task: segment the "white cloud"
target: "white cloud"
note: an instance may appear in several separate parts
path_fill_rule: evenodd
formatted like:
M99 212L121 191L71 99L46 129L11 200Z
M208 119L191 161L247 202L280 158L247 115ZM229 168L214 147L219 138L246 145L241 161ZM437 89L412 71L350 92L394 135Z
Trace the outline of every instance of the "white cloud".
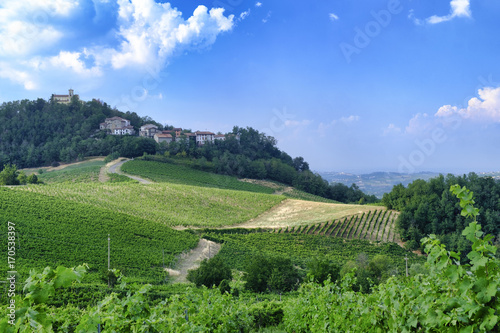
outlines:
M424 23L435 24L444 22L449 21L457 17L471 17L470 0L451 0L450 5L451 9L449 15L442 16L434 15L424 20L419 19L414 17L414 11L410 9L409 17L415 24L420 25Z
M93 45L77 45L67 50L62 44L65 39L71 36L71 26L66 30L70 18L77 13L81 2L77 0L50 0L42 1L28 0L24 1L4 0L0 9L0 59L4 64L0 77L25 86L26 89L33 89L49 77L65 74L69 70L80 78L100 77L106 71L114 69L131 68L159 72L167 63L169 57L187 50L202 49L212 45L220 34L231 30L234 25L234 15L224 16L224 8L209 8L199 5L190 17L183 19L182 13L168 3L158 3L153 0L117 0L117 6L108 8L110 17L117 17L117 29L106 32L106 43ZM105 3L109 0L93 0L95 4ZM111 47L109 42L116 46Z
M152 0L133 1L119 0L119 13L122 23L119 34L123 41L119 49L111 49L111 63L114 68L122 68L127 66L144 65L155 63L163 64L168 56L181 49L192 48L202 48L214 43L218 34L232 29L234 14L227 17L223 16L224 8L213 8L208 11L207 7L201 5L196 8L193 14L188 20L184 20L178 10L171 7L169 3L162 4L156 3Z
M240 22L241 21L243 20L250 15L251 10L249 8L248 10L241 13L239 17Z
M385 136L392 134L401 134L402 131L401 128L397 127L395 124L391 123L392 124L389 124L387 128L384 129L383 134Z
M70 69L77 74L84 76L101 76L102 72L100 68L96 67L88 68L87 69L85 64L81 59L86 55L78 52L71 52L61 51L59 55L50 58L49 61L50 65L54 68L59 68Z
M347 125L356 122L360 121L360 117L356 115L351 115L347 117L342 117L339 119L332 120L332 121L327 123L323 123L323 122L318 125L318 130L317 130L321 137L324 137L328 131L332 130L336 125L341 124Z
M30 74L27 72L21 71L14 69L8 64L0 62L0 78L4 78L8 79L14 83L23 85L26 90L33 90L37 88L37 86Z
M255 7L261 7L262 5L262 3L260 2L256 2L255 5Z
M495 88L491 87L487 87L478 90L479 97L475 97L470 99L466 108L459 108L455 106L447 105L443 106L436 112L435 116L441 118L445 118L458 115L465 119L482 122L493 122L497 123L500 122L500 87Z
M348 117L341 117L339 121L345 124L359 121L360 117L356 115L351 115Z
M270 11L269 11L264 19L262 19L263 24L264 23L267 23L269 20L271 16L272 12Z
M80 3L75 0L48 0L44 1L30 0L19 1L17 0L3 0L0 6L0 57L17 57L32 54L40 50L48 50L64 36L64 32L55 27L52 23L55 19L66 18L75 13Z
M329 13L329 17L331 21L335 21L339 19L338 15L337 15L333 13Z
M433 123L431 117L426 113L419 113L410 119L408 126L406 126L405 131L406 134L410 134L415 135L428 133L427 132L433 127Z

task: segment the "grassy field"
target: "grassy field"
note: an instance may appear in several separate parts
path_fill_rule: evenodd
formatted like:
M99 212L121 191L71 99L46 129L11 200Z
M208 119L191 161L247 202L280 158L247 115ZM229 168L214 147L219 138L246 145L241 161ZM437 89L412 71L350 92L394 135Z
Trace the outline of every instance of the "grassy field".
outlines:
M30 191L58 198L87 204L104 209L142 218L169 226L221 227L241 223L256 217L281 202L285 197L259 193L182 185L164 183L144 185L124 182L125 183L82 183L74 184L66 183L41 186L37 185L16 187L14 191Z
M156 182L165 182L175 184L194 185L192 186L219 188L271 194L275 191L267 187L240 181L235 177L220 175L194 169L181 165L151 161L134 160L126 163L120 168L122 172L141 177L150 179Z
M105 165L104 161L100 160L93 160L91 161L81 162L81 163L70 165L60 169L56 169L51 171L44 171L42 174L38 175L39 179L48 184L53 183L72 182L76 183L83 182L97 182L99 179L99 174L101 167Z

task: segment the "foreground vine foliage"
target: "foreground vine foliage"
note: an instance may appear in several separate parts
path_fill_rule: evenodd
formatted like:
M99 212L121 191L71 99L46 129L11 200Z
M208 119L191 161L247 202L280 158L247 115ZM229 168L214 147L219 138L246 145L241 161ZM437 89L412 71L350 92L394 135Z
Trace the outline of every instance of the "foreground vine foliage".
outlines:
M54 296L56 289L67 287L72 283L80 280L85 268L80 267L73 269L58 267L55 271L47 267L41 275L34 272L26 282L23 297L16 296L17 308L15 326L9 325L5 316L0 319L0 332L96 332L99 323L103 332L246 332L258 328L257 322L263 323L263 316L274 325L278 322L268 320L271 312L288 332L499 332L500 290L500 262L495 256L497 248L492 245L492 235L484 235L476 219L479 212L474 206L473 193L465 188L452 185L451 190L460 200L462 215L473 220L462 233L472 244L472 251L467 255L468 263L460 263L460 254L447 250L433 234L424 239L423 244L428 255L426 266L430 274L410 277L390 277L387 282L374 287L371 295L352 291L352 287L356 282L354 273L346 274L340 283L326 282L322 285L311 282L302 285L297 295L291 295L280 302L261 304L235 297L227 292L223 294L217 289L203 288L202 293L188 287L186 294L173 296L153 306L146 300L150 286L127 286L122 282L121 287L128 291L124 297L114 293L105 298L96 306L80 309L70 306L63 308L50 308L44 305L48 298ZM3 306L0 310L5 314L7 309Z
M370 296L352 292L353 275L347 275L339 286L328 282L322 286L311 283L302 286L299 297L284 305L284 322L288 331L303 332L349 331L354 332L411 332L415 331L436 332L497 332L500 306L499 298L500 294L500 263L495 257L496 248L491 241L494 236L488 235L482 238L481 226L477 224L476 217L479 212L473 205L472 192L456 185L451 187L451 191L459 198L462 209L462 215L474 219L462 233L472 244L472 250L467 256L470 262L466 264L460 263L460 255L446 250L434 234L423 240L428 259L427 263L430 273L409 278L392 277L384 284L380 284Z

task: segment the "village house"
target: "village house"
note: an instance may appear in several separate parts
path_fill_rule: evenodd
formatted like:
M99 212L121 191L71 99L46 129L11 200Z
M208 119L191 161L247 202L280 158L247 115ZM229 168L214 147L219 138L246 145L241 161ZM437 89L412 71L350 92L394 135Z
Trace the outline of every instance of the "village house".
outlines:
M112 132L111 134L116 135L132 135L136 132L135 131L133 127L134 126L124 126L126 127L119 128L115 128Z
M208 142L213 143L214 143L214 138L215 134L211 132L205 131L197 131L195 132L196 136L196 141L197 145L203 145Z
M56 102L59 103L67 104L71 103L72 98L79 99L79 95L75 95L73 89L69 89L69 94L67 95L60 95L52 94L51 99L51 100Z
M216 134L214 137L215 140L220 140L224 141L226 139L226 135L222 134Z
M105 130L109 133L113 135L133 135L135 132L133 126L130 125L130 121L126 119L116 116L111 118L106 118L104 122L100 124L100 129Z
M164 142L168 143L172 142L173 138L171 134L161 132L163 133L155 133L154 136L154 140L158 143Z
M155 134L160 132L157 126L152 124L147 124L140 127L139 136L143 137L154 138Z

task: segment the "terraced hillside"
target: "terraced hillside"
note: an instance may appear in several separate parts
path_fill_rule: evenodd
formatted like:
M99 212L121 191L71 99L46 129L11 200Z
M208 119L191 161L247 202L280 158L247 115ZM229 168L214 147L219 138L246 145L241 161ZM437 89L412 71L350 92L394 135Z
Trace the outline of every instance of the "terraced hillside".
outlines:
M398 213L390 210L381 209L377 210L370 210L361 214L357 214L320 223L272 229L272 233L288 233L318 235L324 235L334 237L339 237L349 239L362 239L370 241L385 242L400 242L400 238L396 232L396 221Z

